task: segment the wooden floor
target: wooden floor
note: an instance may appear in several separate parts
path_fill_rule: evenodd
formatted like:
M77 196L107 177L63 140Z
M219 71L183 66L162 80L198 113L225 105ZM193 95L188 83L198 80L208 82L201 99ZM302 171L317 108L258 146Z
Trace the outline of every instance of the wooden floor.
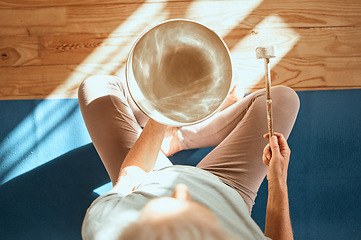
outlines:
M277 49L277 58L272 60L272 85L284 84L296 90L313 90L361 88L361 0L295 0L291 1L277 0L214 0L202 1L150 0L146 1L114 0L82 0L74 1L52 0L0 0L0 99L32 99L55 98L73 98L80 83L85 77L95 74L114 74L123 76L125 64L130 48L141 32L153 25L165 20L175 18L185 18L199 21L217 32L225 41L231 52L234 68L234 76L240 85L244 86L248 92L263 87L263 62L255 58L255 47L262 45L275 45Z

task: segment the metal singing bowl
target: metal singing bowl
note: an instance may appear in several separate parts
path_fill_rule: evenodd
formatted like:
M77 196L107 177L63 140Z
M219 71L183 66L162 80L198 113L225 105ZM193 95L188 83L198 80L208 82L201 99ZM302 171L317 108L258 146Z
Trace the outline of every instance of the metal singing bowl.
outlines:
M232 68L229 50L221 38L213 31L201 24L188 20L178 19L163 22L159 24L142 34L134 44L129 55L126 68L126 79L130 94L137 105L147 116L161 123L172 126L184 126L197 123L213 115L222 105L231 89L232 83Z

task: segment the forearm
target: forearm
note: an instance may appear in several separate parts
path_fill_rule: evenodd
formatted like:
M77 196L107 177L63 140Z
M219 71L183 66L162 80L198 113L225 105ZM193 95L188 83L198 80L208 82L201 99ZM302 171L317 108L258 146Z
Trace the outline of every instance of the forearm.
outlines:
M286 183L269 183L268 190L268 198L266 214L265 235L270 238L276 240L293 240L293 235L290 217L289 209L289 205L288 192Z
M164 137L164 134L167 126L156 122L154 120L150 119L144 128L140 136L132 147L124 160L120 170L120 172L125 168L129 166L136 166L142 169L146 172L150 172L153 168L157 159L160 149L161 144Z

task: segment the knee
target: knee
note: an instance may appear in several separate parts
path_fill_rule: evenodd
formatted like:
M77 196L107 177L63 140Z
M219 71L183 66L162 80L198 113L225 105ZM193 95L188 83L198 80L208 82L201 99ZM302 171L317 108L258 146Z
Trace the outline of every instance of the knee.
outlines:
M298 110L300 106L300 101L298 96L296 92L291 88L286 86L280 85L272 87L272 104L275 105L282 105L282 106L286 105L298 111Z
M78 89L78 95L83 94L86 92L97 90L100 90L106 88L110 84L115 84L115 78L114 76L104 75L93 75L95 76L90 76L84 79L80 85Z
M96 99L97 98L105 96L110 94L110 89L115 89L119 90L124 91L124 87L123 84L118 77L107 75L96 75L94 76L90 76L83 80L78 89L78 96L79 102L83 102L83 103L87 104Z

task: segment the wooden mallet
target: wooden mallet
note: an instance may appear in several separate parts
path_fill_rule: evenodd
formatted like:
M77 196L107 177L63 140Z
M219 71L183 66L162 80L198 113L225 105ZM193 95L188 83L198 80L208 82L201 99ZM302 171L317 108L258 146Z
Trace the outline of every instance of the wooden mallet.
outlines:
M268 127L269 135L271 138L274 134L273 133L273 125L272 108L271 87L271 81L270 70L268 66L270 57L271 58L275 58L274 49L273 45L268 47L257 47L256 50L256 55L257 59L264 59L265 71L266 92L266 97L267 113Z

